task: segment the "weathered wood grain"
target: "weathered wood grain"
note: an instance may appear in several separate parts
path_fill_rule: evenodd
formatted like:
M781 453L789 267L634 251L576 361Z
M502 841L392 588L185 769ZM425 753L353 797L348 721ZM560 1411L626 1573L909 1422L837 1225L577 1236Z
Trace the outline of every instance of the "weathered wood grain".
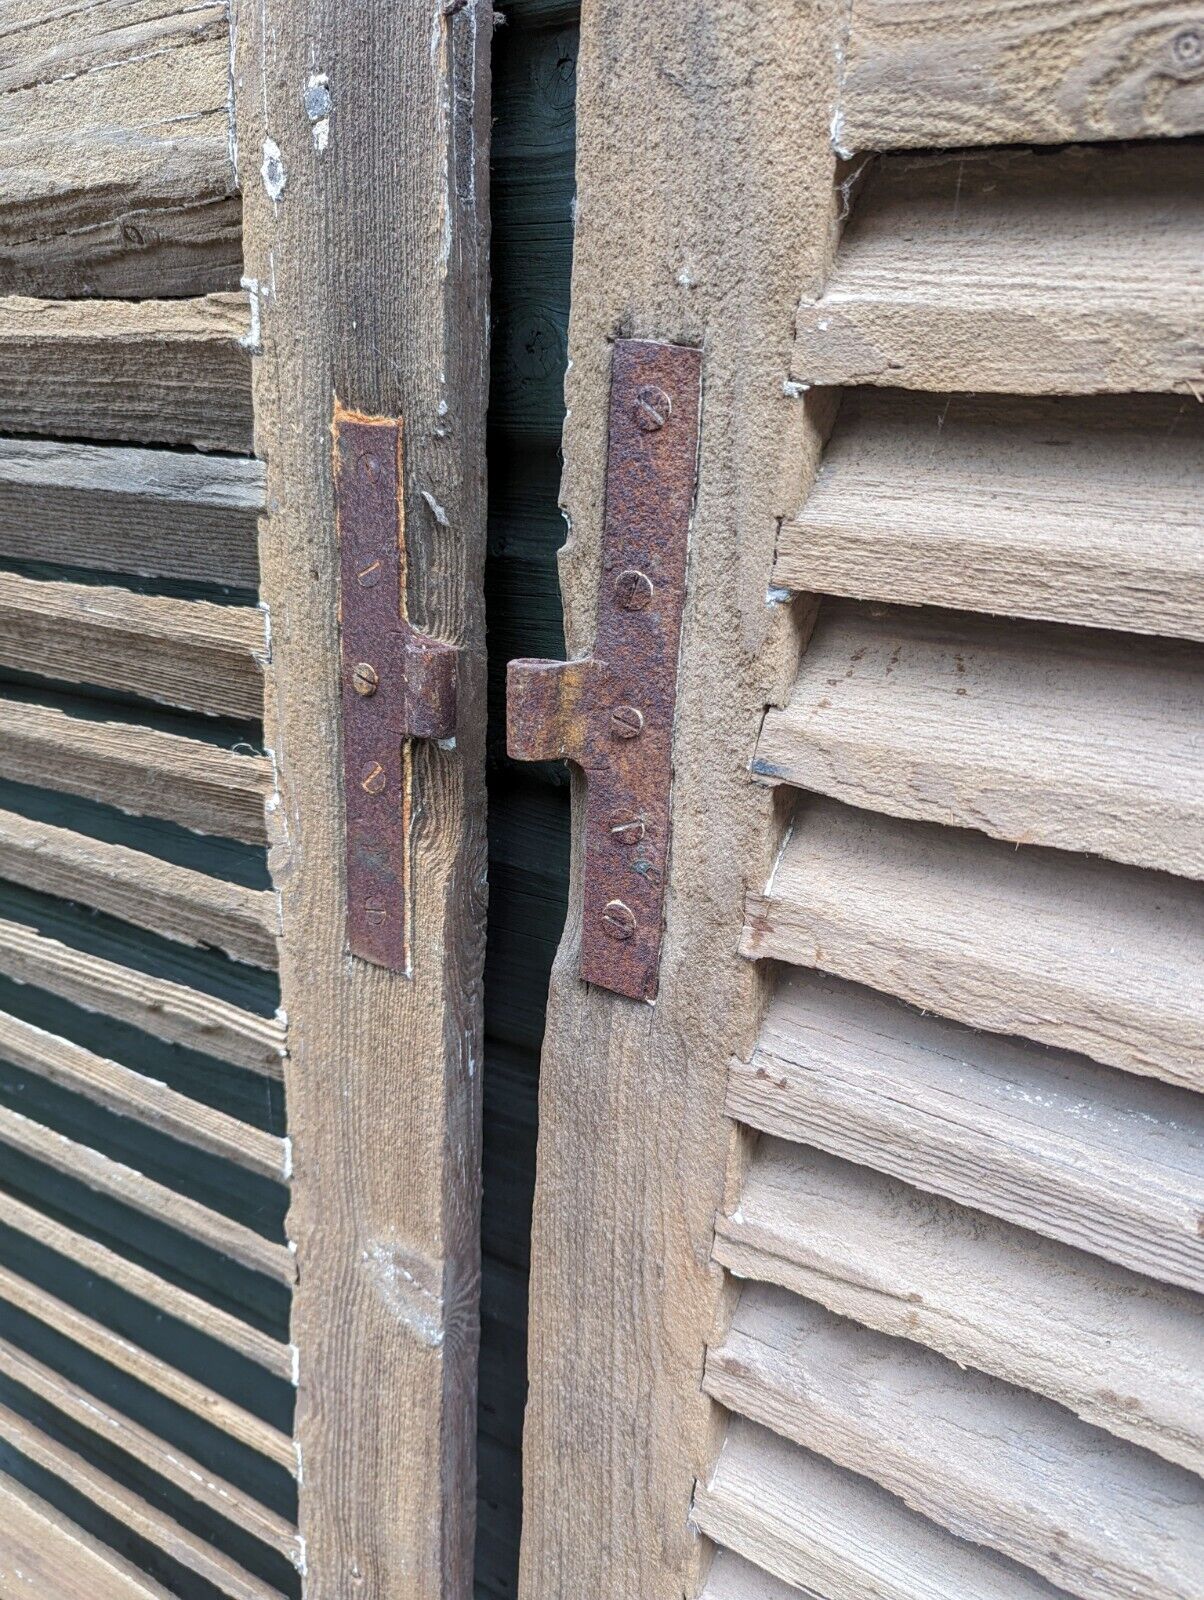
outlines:
M207 1301L15 1198L0 1191L0 1223L64 1257L68 1261L121 1290L146 1302L155 1314L165 1315L222 1344L276 1376L292 1382L295 1375L292 1348Z
M261 844L267 834L263 807L274 789L271 762L263 757L238 753L212 744L132 724L95 721L65 713L54 707L0 699L0 751L7 779L90 798L135 814L156 816L199 831Z
M83 1391L54 1370L0 1338L0 1374L23 1387L108 1446L121 1451L146 1466L197 1502L248 1532L296 1564L301 1559L297 1532L287 1521L136 1422Z
M1012 1600L1064 1600L1064 1593L1005 1557L952 1536L874 1485L738 1417L733 1422L713 1477L697 1492L693 1519L708 1537L805 1592L811 1588L828 1600Z
M775 1283L885 1334L918 1341L956 1362L1048 1397L1086 1421L1204 1476L1204 1341L1196 1298L1030 1232L822 1153L762 1137L736 1203L716 1220L715 1258L739 1277ZM1032 1207L1029 1225L1041 1227Z
M851 1324L778 1288L751 1286L743 1294L730 1331L708 1353L705 1382L710 1393L731 1409L885 1488L914 1510L961 1537L998 1551L1086 1600L1177 1600L1198 1592L1198 1552L1204 1532L1204 1487L1196 1477L1070 1417L1049 1402L987 1376L962 1371L939 1355Z
M263 703L262 667L267 649L264 613L257 608L141 595L122 588L35 580L0 571L0 664L55 680L110 688L203 714L259 721Z
M1030 399L908 394L869 389L844 396L820 474L801 508L782 525L774 581L793 589L912 604L932 604L1196 639L1204 638L1204 560L1197 478L1204 437L1204 408L1191 396L1062 397Z
M117 1334L6 1267L0 1266L0 1299L76 1343L91 1354L288 1471L296 1471L295 1451L289 1436L213 1390ZM3 1344L0 1340L0 1370L5 1366Z
M854 0L843 50L843 75L833 127L833 139L841 152L1176 136L1204 131L1204 38L1198 17L1185 7L1162 0L1035 6L1026 0Z
M253 587L257 586L256 520L263 503L263 465L250 458L18 438L0 440L0 544L9 559L50 562L115 572Z
M802 1589L792 1584L788 1585L755 1567L726 1550L720 1550L716 1555L708 1572L700 1600L824 1600L814 1589Z
M800 302L791 377L806 385L874 384L908 389L993 391L1032 394L1150 391L1192 395L1204 392L1204 266L1204 148L1194 144L1159 144L1126 148L882 158L864 184L825 290Z
M0 1404L0 1438L35 1465L41 1467L134 1533L183 1565L184 1569L209 1582L226 1600L279 1600L279 1592L247 1572L232 1559L174 1520L165 1512L104 1473L6 1405Z
M281 1078L286 1046L283 1019L259 1015L205 992L101 958L39 934L21 923L0 919L0 973L16 981L36 985L80 1007L132 1024L152 1035L274 1078Z
M235 108L244 196L246 266L261 300L262 355L255 363L256 444L267 465L267 513L261 524L262 591L273 625L265 734L280 773L272 862L282 902L281 998L290 1023L286 1087L295 1159L289 1226L300 1272L291 1318L300 1371L295 1432L303 1467L299 1497L308 1600L346 1600L349 1587L416 1600L467 1600L472 1591L479 1255L480 1075L485 883L483 569L485 517L490 2L372 8L372 21L337 0L265 0L236 6ZM340 667L330 424L335 406L403 420L408 609L414 624L461 648L456 747L412 747L412 977L346 956L342 780L338 762Z
M8 5L0 25L5 55L0 80L6 115L0 145L0 291L72 297L101 294L121 298L186 295L238 288L241 260L240 218L227 129L229 27L225 5L187 0L148 5L91 0L74 6Z
M242 961L269 969L276 966L278 921L274 895L191 870L138 851L0 809L0 877L47 894L81 903L171 938L221 950Z
M1196 1089L1204 1087L1199 1047L1204 1011L1204 921L1199 887L1164 875L1055 851L1018 848L966 831L869 814L818 797L800 801L791 835L764 893L749 896L743 952L821 968L979 1027L1080 1052L1110 1065Z
M1062 1052L1049 1052L915 1013L880 996L830 979L800 974L786 981L771 1007L751 1061L733 1063L728 1100L731 1113L769 1132L826 1149L1166 1281L1204 1290L1204 1156L1204 1104L1181 1090L1124 1075Z
M0 1142L72 1178L143 1213L276 1282L291 1285L297 1276L292 1252L215 1211L111 1159L6 1108L0 1107Z
M581 795L578 790L569 922L552 981L541 1076L540 1155L533 1240L529 1401L524 1440L524 1528L520 1592L529 1600L559 1593L675 1600L700 1588L706 1552L686 1517L694 1482L708 1474L723 1419L699 1389L703 1342L723 1296L722 1278L707 1260L731 1134L721 1103L727 1058L752 1048L762 981L735 958L744 886L765 879L777 841L772 802L743 773L766 702L784 689L789 608L764 604L778 520L801 502L821 437L814 408L783 396L799 292L817 292L828 270L834 171L828 123L835 85L836 8L743 0L680 9L667 29L663 10L632 0L610 0L583 10L577 78L578 152L563 500L571 532L560 558L569 655L586 655L594 645L612 341L616 332L704 348L699 485L676 709L670 895L656 1007L637 1005L578 981ZM620 135L638 106L638 137Z
M285 1141L67 1040L62 1039L0 1011L0 1059L93 1101L121 1116L129 1117L174 1139L264 1177L282 1182L288 1178L288 1156Z
M8 1476L0 1474L0 1600L43 1600L49 1582L54 1581L56 1600L170 1600L169 1592L77 1527L75 1523Z
M823 605L787 704L767 714L751 766L755 775L808 788L867 809L981 830L1001 839L1082 851L1196 878L1204 875L1204 653L1194 646L1139 644L1127 637L922 610L879 609L836 602Z
M179 300L49 300L8 295L0 299L0 431L174 444L245 454L251 449L250 358L242 341L249 335L250 321L246 296L231 293Z

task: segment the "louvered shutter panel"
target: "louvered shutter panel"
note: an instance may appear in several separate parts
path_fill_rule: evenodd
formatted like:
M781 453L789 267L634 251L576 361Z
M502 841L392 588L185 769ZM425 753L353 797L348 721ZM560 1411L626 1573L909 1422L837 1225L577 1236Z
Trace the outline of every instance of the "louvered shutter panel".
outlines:
M462 6L435 24L383 16L371 38L338 7L16 2L3 21L6 124L0 154L0 1595L65 1600L177 1595L189 1600L467 1592L471 1568L480 965L483 930L479 689L484 371L480 112L490 14ZM330 426L335 386L342 402L407 424L406 521L437 494L444 522L409 533L410 599L433 633L465 648L461 726L453 748L415 755L411 974L388 971L347 955L339 724L338 601ZM429 453L441 395L455 404L455 451ZM383 239L409 263L352 283ZM405 198L387 181L376 152L397 147L407 165ZM315 131L323 104L337 121L331 141ZM307 241L322 233L322 261L306 264ZM338 82L357 87L335 110Z
M579 76L580 162L565 491L573 537L563 565L572 647L589 651L598 580L609 338L615 331L701 346L705 394L674 744L674 811L660 995L650 1008L580 986L573 926L553 984L543 1071L524 1542L524 1592L754 1600L1198 1597L1204 1426L1199 1370L1204 819L1200 745L1204 527L1199 510L1204 232L1199 145L1204 67L1198 22L1161 4L1110 11L856 1L850 9L717 4L665 28L632 4L583 29Z

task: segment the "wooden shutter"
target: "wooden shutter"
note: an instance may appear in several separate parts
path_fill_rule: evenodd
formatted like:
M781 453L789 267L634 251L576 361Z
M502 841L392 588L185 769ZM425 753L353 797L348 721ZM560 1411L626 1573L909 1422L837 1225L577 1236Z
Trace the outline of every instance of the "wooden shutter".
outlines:
M470 4L428 14L330 5L90 3L66 7L17 1L4 18L6 130L0 138L0 644L0 1595L63 1599L178 1595L188 1600L467 1595L471 1580L478 1258L480 988L484 933L482 622L489 9ZM333 421L338 409L399 421L406 609L415 626L461 651L456 737L408 746L409 973L348 954Z
M581 911L574 912L552 985L544 1058L532 1281L532 1388L526 1435L524 1593L746 1600L1196 1596L1203 1511L1200 1352L1201 766L1201 189L1198 145L1204 63L1198 24L1161 3L1101 13L979 4L717 5L662 12L617 0L583 16L578 81L579 180L563 497L572 532L562 563L570 653L590 653L598 606L611 343L618 334L699 346L704 367L701 436L674 736L673 826L658 998L638 1004L578 981ZM578 839L572 907L583 904Z

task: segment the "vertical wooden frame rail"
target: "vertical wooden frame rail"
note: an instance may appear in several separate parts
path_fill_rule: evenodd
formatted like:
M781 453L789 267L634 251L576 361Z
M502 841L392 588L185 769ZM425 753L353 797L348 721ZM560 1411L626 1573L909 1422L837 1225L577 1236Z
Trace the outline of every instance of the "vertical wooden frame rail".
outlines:
M751 793L745 766L766 705L784 692L802 629L766 587L778 526L815 468L823 411L785 393L800 285L822 284L832 243L834 165L829 140L836 18L826 4L716 0L700 6L649 7L637 0L588 0L583 9L578 85L578 186L563 501L573 530L561 559L569 655L588 655L596 630L612 341L623 336L701 346L703 391L698 492L692 527L674 746L672 838L659 994L652 1006L583 985L579 979L582 793L576 793L571 920L553 978L543 1063L531 1305L531 1395L526 1428L522 1592L527 1600L587 1594L600 1600L676 1600L697 1588L704 1552L687 1522L694 1483L714 1458L718 1411L701 1391L705 1336L723 1312L721 1274L708 1263L715 1210L721 1201L730 1129L722 1111L727 1061L751 1048L763 1002L762 977L737 954L746 888L763 880L781 836L772 798Z
M267 463L267 510L261 524L262 585L272 628L265 736L277 766L271 856L282 909L281 995L288 1020L287 1091L294 1162L290 1234L299 1267L293 1318L299 1385L296 1432L307 1599L466 1597L471 1587L478 1275L479 1081L485 854L483 782L484 666L481 586L484 548L489 4L351 5L334 0L239 0L234 9L234 106L253 323L256 446ZM346 950L338 598L331 422L335 408L402 420L409 616L418 628L461 649L459 721L456 740L413 745L412 977L351 957Z

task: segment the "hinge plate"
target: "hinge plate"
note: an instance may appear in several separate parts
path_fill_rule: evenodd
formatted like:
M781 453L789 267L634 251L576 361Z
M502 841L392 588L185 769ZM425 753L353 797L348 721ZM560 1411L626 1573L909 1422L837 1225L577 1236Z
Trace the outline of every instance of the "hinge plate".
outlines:
M448 739L455 736L458 649L419 632L407 619L402 420L351 413L336 403L333 421L335 510L339 551L344 795L346 811L346 929L350 952L378 965L407 973L410 969L412 761L409 741L416 738Z
M696 481L701 382L701 350L664 342L617 340L613 352L597 641L591 658L567 662L516 660L508 664L508 753L518 760L571 759L587 776L584 854L584 912L580 972L583 980L634 999L653 1000L657 991L669 849L672 754L679 646L686 587L688 541Z

